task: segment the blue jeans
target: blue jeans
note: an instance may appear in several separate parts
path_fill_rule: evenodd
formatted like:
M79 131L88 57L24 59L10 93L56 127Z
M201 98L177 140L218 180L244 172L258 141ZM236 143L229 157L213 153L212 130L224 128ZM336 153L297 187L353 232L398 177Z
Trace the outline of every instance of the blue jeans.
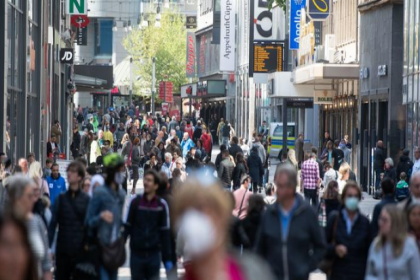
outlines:
M380 178L380 174L384 172L383 171L381 168L377 168L376 170L375 168L375 190L379 190L380 182L381 181Z
M118 271L108 271L105 267L101 266L100 267L100 280L117 280L118 275Z
M227 148L229 148L229 137L222 137L222 142L225 146L226 145Z
M141 255L132 251L131 250L130 265L132 280L152 280L159 279L161 262L161 256L159 252L149 254Z

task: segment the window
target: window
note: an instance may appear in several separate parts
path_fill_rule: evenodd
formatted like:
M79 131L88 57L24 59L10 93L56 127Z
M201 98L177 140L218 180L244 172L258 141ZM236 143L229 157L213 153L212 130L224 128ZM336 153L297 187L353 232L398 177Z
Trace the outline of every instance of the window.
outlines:
M283 135L283 126L279 125L274 129L273 136L274 137L282 137ZM293 126L289 125L287 129L288 129L288 137L294 137L295 135L295 126Z
M95 55L112 55L113 33L112 29L113 25L113 20L98 20L94 25L95 31L94 29L95 35Z

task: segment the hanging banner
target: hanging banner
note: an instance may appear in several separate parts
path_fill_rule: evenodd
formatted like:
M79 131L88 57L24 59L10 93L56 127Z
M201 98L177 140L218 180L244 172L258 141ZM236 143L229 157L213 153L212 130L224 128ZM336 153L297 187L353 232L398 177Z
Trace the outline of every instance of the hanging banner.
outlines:
M307 0L307 14L309 18L313 21L323 21L327 20L331 13L331 1L329 0Z
M306 6L305 5L304 0L290 0L290 17L289 32L290 36L289 45L289 49L294 50L298 50L299 48L300 26L302 11L301 13L302 7Z
M221 8L220 47L220 71L235 71L235 12L236 10L235 6L236 0L221 0Z
M77 35L77 45L81 45L86 46L87 44L87 28L78 28Z
M196 42L195 33L193 32L188 32L187 35L187 45L186 56L187 54L186 61L186 77L190 78L194 78L196 75Z

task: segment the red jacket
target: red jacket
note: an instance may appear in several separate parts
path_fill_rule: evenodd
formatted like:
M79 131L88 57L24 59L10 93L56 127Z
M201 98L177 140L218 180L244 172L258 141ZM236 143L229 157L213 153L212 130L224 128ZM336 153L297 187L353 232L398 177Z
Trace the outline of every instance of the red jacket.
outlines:
M192 126L187 124L185 128L184 127L184 132L187 132L189 134L189 138L192 139L193 139L193 128Z
M201 139L203 143L203 147L207 154L209 154L211 149L211 136L209 134L205 133L206 134L202 134Z

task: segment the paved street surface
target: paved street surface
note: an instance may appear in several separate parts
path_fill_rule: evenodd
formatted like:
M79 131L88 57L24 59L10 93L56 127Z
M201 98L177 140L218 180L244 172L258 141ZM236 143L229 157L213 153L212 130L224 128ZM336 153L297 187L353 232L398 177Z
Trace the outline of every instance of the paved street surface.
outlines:
M371 218L372 213L375 205L378 201L373 199L368 193L364 193L364 198L360 206L362 213ZM125 265L119 271L118 279L122 280L126 280L131 279L131 275L129 265L129 260L127 260ZM271 164L269 178L270 182L274 181L274 173L278 162L276 159L272 159ZM326 280L326 275L320 272L315 272L311 274L311 275L309 280ZM136 189L136 193L140 194L143 193L143 181L140 179L137 184ZM216 147L212 154L212 159L214 163L216 157L219 151ZM160 275L161 279L167 279L165 271L162 266ZM183 275L184 271L181 267L178 271L179 276ZM132 187L130 184L128 187L130 192ZM130 196L128 196L127 201L130 201ZM128 251L128 244L127 249Z

